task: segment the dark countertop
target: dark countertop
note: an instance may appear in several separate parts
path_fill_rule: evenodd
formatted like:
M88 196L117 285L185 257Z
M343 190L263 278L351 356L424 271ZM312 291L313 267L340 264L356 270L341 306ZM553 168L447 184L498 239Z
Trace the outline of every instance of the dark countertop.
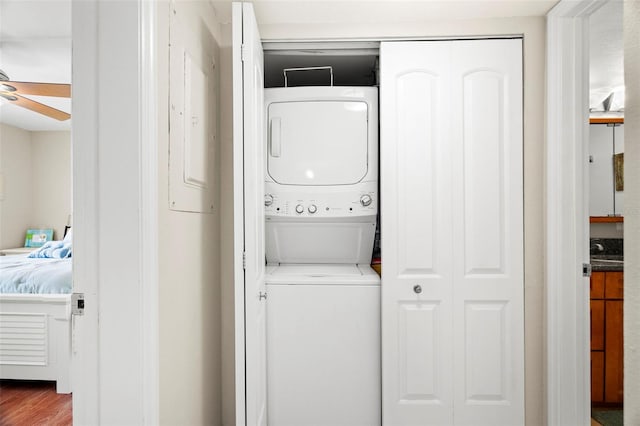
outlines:
M592 255L590 261L592 267L592 271L597 272L622 272L624 268L623 256L611 255Z

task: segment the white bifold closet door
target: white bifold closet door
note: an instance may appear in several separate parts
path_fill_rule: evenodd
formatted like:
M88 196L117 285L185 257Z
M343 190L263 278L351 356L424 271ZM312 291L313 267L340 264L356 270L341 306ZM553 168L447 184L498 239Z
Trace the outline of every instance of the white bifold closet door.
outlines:
M524 425L523 193L522 44L520 39L413 42L386 42L381 44L381 202L383 271L382 288L383 425Z
M233 106L234 168L234 237L234 255L238 258L243 250L244 263L236 262L234 273L235 277L236 345L236 421L238 425L267 426L266 317L265 250L264 185L265 134L264 129L264 66L262 45L252 3L246 2L233 2L232 9Z

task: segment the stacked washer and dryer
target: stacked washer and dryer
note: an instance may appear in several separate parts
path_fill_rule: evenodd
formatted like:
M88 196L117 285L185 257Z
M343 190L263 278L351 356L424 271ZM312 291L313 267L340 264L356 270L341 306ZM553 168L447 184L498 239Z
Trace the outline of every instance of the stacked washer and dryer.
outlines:
M267 140L265 190L267 284L267 377L268 421L271 426L338 425L378 425L381 421L380 309L380 279L370 266L375 233L378 204L378 93L375 87L286 87L265 89Z

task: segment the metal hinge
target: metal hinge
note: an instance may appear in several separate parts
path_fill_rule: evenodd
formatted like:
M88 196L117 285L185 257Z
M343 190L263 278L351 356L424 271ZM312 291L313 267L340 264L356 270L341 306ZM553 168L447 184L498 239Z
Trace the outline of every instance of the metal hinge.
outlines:
M592 273L592 265L589 263L583 263L583 276L586 277L591 277Z
M246 270L246 252L243 252L242 258L243 270Z
M85 297L84 293L72 293L71 297L72 315L76 315L81 316L84 314L85 300L84 302Z
M247 49L245 45L243 43L241 46L241 58L242 62L245 62L247 58Z
M259 300L264 300L262 299L266 300L267 298L267 293L265 292L266 293L259 292Z

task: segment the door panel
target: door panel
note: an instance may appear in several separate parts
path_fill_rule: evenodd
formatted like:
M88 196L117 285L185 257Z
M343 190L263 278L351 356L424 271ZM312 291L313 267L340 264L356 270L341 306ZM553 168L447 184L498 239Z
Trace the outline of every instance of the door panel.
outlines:
M438 343L437 339L438 333L438 324L441 320L438 303L429 302L423 303L410 301L399 303L399 328L400 332L398 346L402 351L403 356L399 361L400 377L401 379L399 397L402 402L409 403L413 400L431 401L436 403L442 400L441 384L438 379Z
M439 180L438 172L438 121L441 117L437 114L438 88L439 81L444 78L426 70L416 70L399 75L395 81L397 93L394 100L397 108L397 124L395 130L399 170L397 171L398 187L397 195L398 203L397 228L399 230L398 239L404 243L398 245L398 274L410 277L417 275L436 276L439 272L437 259L436 236L440 218L435 210L437 201L436 186ZM411 143L415 137L421 138L425 143ZM424 167L414 167L419 163Z
M504 215L505 182L504 157L505 140L502 130L504 126L504 79L502 74L492 71L472 71L461 77L463 87L462 100L462 149L463 163L462 167L463 179L462 185L464 208L464 246L465 274L487 274L504 273L505 226Z
M624 358L623 337L622 333L623 327L623 300L606 300L605 305L605 369L604 400L608 403L623 403L623 374Z
M522 151L522 59L521 40L484 40L480 41L393 42L381 44L381 174L383 278L383 419L386 424L400 425L461 424L524 424L523 210Z
M381 44L381 216L383 233L382 246L384 259L382 295L383 359L383 423L390 425L418 424L423 425L453 424L452 388L451 257L451 221L450 212L451 196L446 184L451 181L446 135L449 124L449 98L443 91L449 84L449 65L450 47L445 43L421 42Z
M591 402L604 402L604 352L591 351Z
M453 158L452 205L454 250L464 255L454 257L453 269L454 399L455 424L466 425L524 424L524 325L523 222L522 49L521 40L452 41L452 142Z
M244 310L244 336L241 329L237 330L236 338L244 340L245 394L237 393L236 398L244 398L245 406L245 425L266 425L267 420L266 387L266 302L259 294L265 293L264 191L264 111L263 56L261 41L251 3L233 3L234 98L243 100L234 113L234 137L242 136L241 140L235 140L233 144L242 144L242 151L234 149L235 163L234 167L243 167L242 188L235 186L236 196L242 197L243 217L234 219L242 221L244 225L239 232L243 233L243 238L235 243L242 243L246 254L246 270L236 272L236 277L244 275L244 283L236 281L236 285L244 285L244 300L236 300L236 310ZM242 403L237 400L237 408ZM236 264L236 269L242 267Z
M466 404L485 404L489 402L508 402L508 391L507 382L509 378L507 369L509 358L508 348L509 326L506 322L508 303L504 302L471 302L465 304L465 322L464 339L466 344L464 350L465 364L464 368L465 374L464 391ZM493 332L487 333L488 329Z

